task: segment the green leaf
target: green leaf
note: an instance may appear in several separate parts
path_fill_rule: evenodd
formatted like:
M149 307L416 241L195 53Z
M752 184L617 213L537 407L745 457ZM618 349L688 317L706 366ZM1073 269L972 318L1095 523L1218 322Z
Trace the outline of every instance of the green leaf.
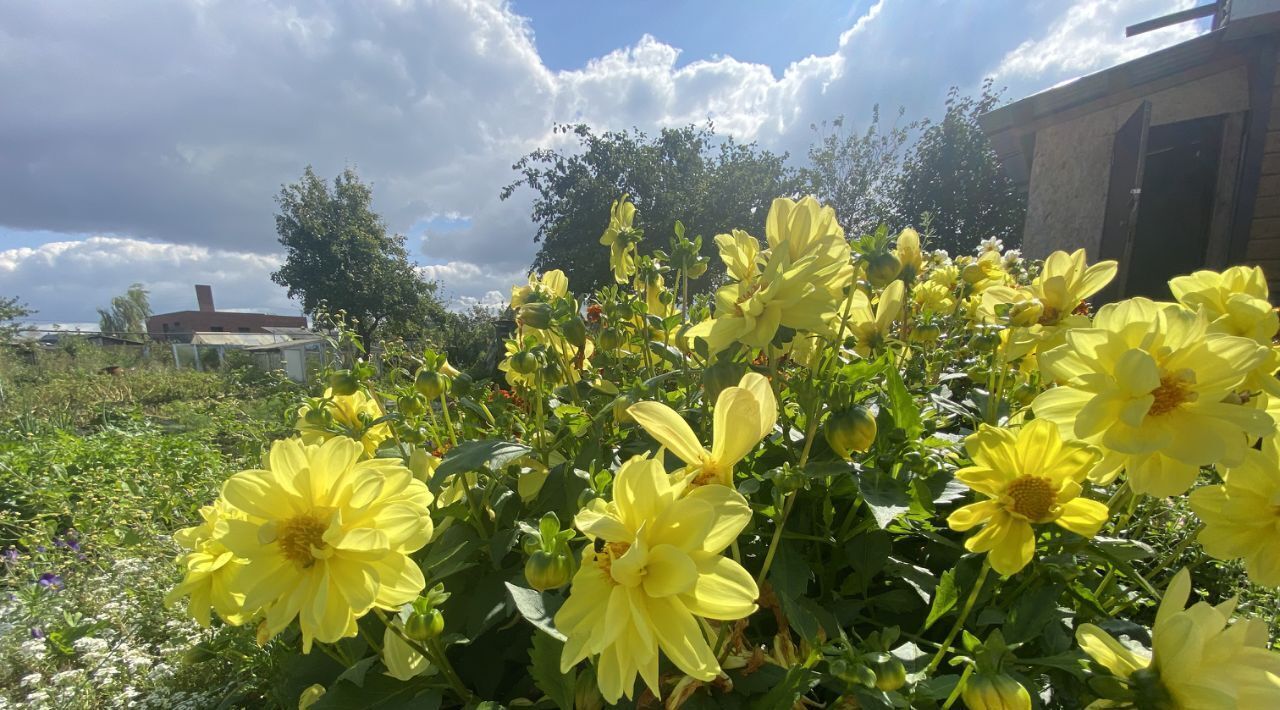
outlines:
M923 431L923 425L919 408L907 389L897 369L888 369L886 376L886 390L894 421L897 426L905 430L909 439L918 437Z
M555 628L553 621L554 614L562 603L559 597L551 594L538 592L532 589L517 586L507 582L505 584L508 593L514 602L518 611L526 620L556 640L563 642L568 639Z
M845 545L845 555L854 571L869 581L884 568L892 551L892 545L890 535L880 530L873 530L856 537Z
M956 604L958 600L958 592L955 581L955 569L948 569L942 574L935 591L932 604L924 625L924 629L928 629L939 619L950 611Z
M1103 556L1109 560L1115 560L1127 562L1152 557L1156 551L1151 546L1141 541L1116 538L1095 537L1088 543L1093 547Z
M575 688L577 673L576 668L567 674L560 673L560 659L563 647L563 642L536 630L533 635L529 671L536 686L562 710L574 710Z
M820 680L820 676L814 671L798 666L793 666L788 671L785 677L766 694L753 702L751 706L752 710L775 710L779 708L790 708Z
M484 545L473 528L463 525L453 525L446 530L427 548L428 552L421 565L425 577L433 583L477 565L474 556Z
M1009 611L1009 615L1004 624L1004 635L1007 642L1011 644L1027 642L1038 637L1046 625L1058 618L1057 600L1061 597L1063 589L1062 585L1047 585L1023 593Z
M885 528L899 516L909 510L911 499L904 483L880 471L858 477L858 487L876 522L881 529Z
M442 699L440 693L428 686L428 681L420 677L407 682L400 681L384 674L379 673L367 676L361 685L346 681L335 682L311 708L315 710L437 710L441 705Z
M516 442L501 440L488 439L464 442L448 452L432 477L432 485L437 491L448 476L486 468L490 470L497 470L520 458L529 454L532 450L529 446Z

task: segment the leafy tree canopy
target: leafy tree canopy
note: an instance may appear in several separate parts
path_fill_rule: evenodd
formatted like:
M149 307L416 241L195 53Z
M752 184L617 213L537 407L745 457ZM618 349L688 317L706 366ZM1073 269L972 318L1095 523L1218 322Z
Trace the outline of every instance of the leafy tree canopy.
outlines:
M299 182L283 186L277 200L276 228L287 257L279 270L271 274L274 282L287 288L289 296L300 300L306 313L313 316L322 306L329 311L344 311L354 322L354 329L369 343L375 333L411 338L443 321L445 311L437 296L438 284L424 279L409 258L403 235L389 233L382 218L372 210L372 191L351 167L345 170L329 185L308 166Z
M866 129L860 133L849 131L843 116L810 128L821 135L808 151L809 165L801 170L807 192L821 198L824 203L832 206L845 229L852 236L873 232L881 224L894 224L898 219L895 201L898 196L904 149L909 140L911 132L919 127L919 122L901 123L906 109L899 108L894 124L885 127L881 121L880 107L876 105Z
M133 283L124 294L113 297L107 309L97 309L100 318L99 329L105 334L132 340L142 340L146 331L146 321L152 314L148 292L141 283Z
M22 319L36 313L16 296L14 297L0 297L0 341L8 340L23 327Z
M993 89L992 80L986 79L978 97L961 95L958 88L952 87L947 96L945 114L939 122L923 120L921 135L906 157L894 202L903 223L916 221L927 212L931 217L931 227L936 239L935 246L956 253L969 252L983 239L999 238L1008 246L1015 246L1021 242L1026 206L1025 198L1012 180L1005 174L986 135L978 124L978 117L999 105L1001 92Z
M597 243L608 221L611 202L628 193L639 211L635 226L645 231L641 254L669 246L676 220L682 220L688 235L704 234L703 255L714 256L715 248L711 236L741 227L762 238L767 207L776 196L795 194L803 186L796 172L785 164L787 157L716 134L712 125L664 129L652 138L639 130L595 134L587 125L556 125L555 132L574 135L579 143L575 149L541 149L524 156L513 167L522 177L503 189L500 196L505 200L523 185L536 193L530 215L537 226L535 241L542 243L533 265L534 270L563 269L575 291L586 292L611 282L607 251Z

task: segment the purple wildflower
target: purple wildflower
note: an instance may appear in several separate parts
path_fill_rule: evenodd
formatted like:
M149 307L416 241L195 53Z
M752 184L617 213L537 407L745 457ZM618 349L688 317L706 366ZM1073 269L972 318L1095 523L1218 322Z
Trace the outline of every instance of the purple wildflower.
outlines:
M63 586L63 580L58 574L51 572L45 572L38 579L38 584L42 587L53 590L61 589Z

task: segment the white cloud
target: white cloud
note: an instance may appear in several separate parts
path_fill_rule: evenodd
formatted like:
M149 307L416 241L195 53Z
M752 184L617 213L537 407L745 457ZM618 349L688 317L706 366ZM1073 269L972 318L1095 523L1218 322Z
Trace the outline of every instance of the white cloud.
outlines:
M460 223L431 227L413 243L425 272L441 279L454 303L495 302L524 271L536 250L525 191L502 203L497 192L514 178L510 165L528 150L566 140L549 134L552 123L586 121L600 129L653 128L712 119L720 130L801 156L810 141L809 124L845 114L855 123L869 115L871 104L905 105L913 116L937 109L948 86L975 87L984 75L997 73L1014 97L1186 37L1190 25L1125 41L1122 26L1185 5L1189 0L988 1L879 0L844 32L834 53L799 58L778 76L767 67L722 56L678 65L680 50L648 36L570 71L552 72L539 59L527 22L499 0L373 0L364 3L270 0L250 5L231 2L116 0L70 4L17 0L0 4L0 149L0 225L14 229L128 235L122 242L40 247L11 269L5 284L52 317L85 321L104 294L152 276L188 285L213 268L216 253L247 260L276 252L273 197L281 184L296 179L309 162L324 176L354 164L374 186L376 207L400 233L440 215ZM215 285L216 293L241 293L265 305L287 303L266 277L271 267L256 262ZM50 260L111 283L82 298L69 298L36 277ZM97 253L95 266L78 257ZM712 25L709 34L733 29Z
M1138 19L1150 19L1195 5L1197 0L1141 0L1125 3L1117 3L1111 0L1081 0L1050 26L1045 36L1026 40L1004 57L996 71L997 77L1010 79L1043 76L1050 73L1082 75L1127 61L1172 44L1190 39L1203 31L1201 23L1186 22L1122 40L1123 28Z
M44 323L64 319L66 312L82 316L65 320L83 320L94 317L95 308L107 306L111 298L124 292L136 281L147 287L154 312L196 309L194 283L213 284L217 309L292 314L300 311L270 279L270 273L279 266L280 257L187 245L161 244L120 237L96 236L77 241L53 242L41 245L0 251L0 278L6 291L19 296L39 311L33 319Z

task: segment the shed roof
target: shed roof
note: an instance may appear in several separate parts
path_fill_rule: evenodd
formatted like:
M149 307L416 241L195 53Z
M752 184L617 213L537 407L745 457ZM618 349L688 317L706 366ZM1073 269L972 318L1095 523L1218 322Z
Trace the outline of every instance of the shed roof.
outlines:
M292 340L289 336L271 333L212 332L197 332L192 335L191 343L196 345L227 346L238 346L243 347L275 344Z
M990 111L978 119L1011 178L1023 185L1028 181L1036 131L1109 104L1154 93L1164 88L1227 70L1248 60L1246 49L1253 38L1280 32L1280 0L1252 0L1232 9L1222 25L1200 36L1112 67L1071 80Z

